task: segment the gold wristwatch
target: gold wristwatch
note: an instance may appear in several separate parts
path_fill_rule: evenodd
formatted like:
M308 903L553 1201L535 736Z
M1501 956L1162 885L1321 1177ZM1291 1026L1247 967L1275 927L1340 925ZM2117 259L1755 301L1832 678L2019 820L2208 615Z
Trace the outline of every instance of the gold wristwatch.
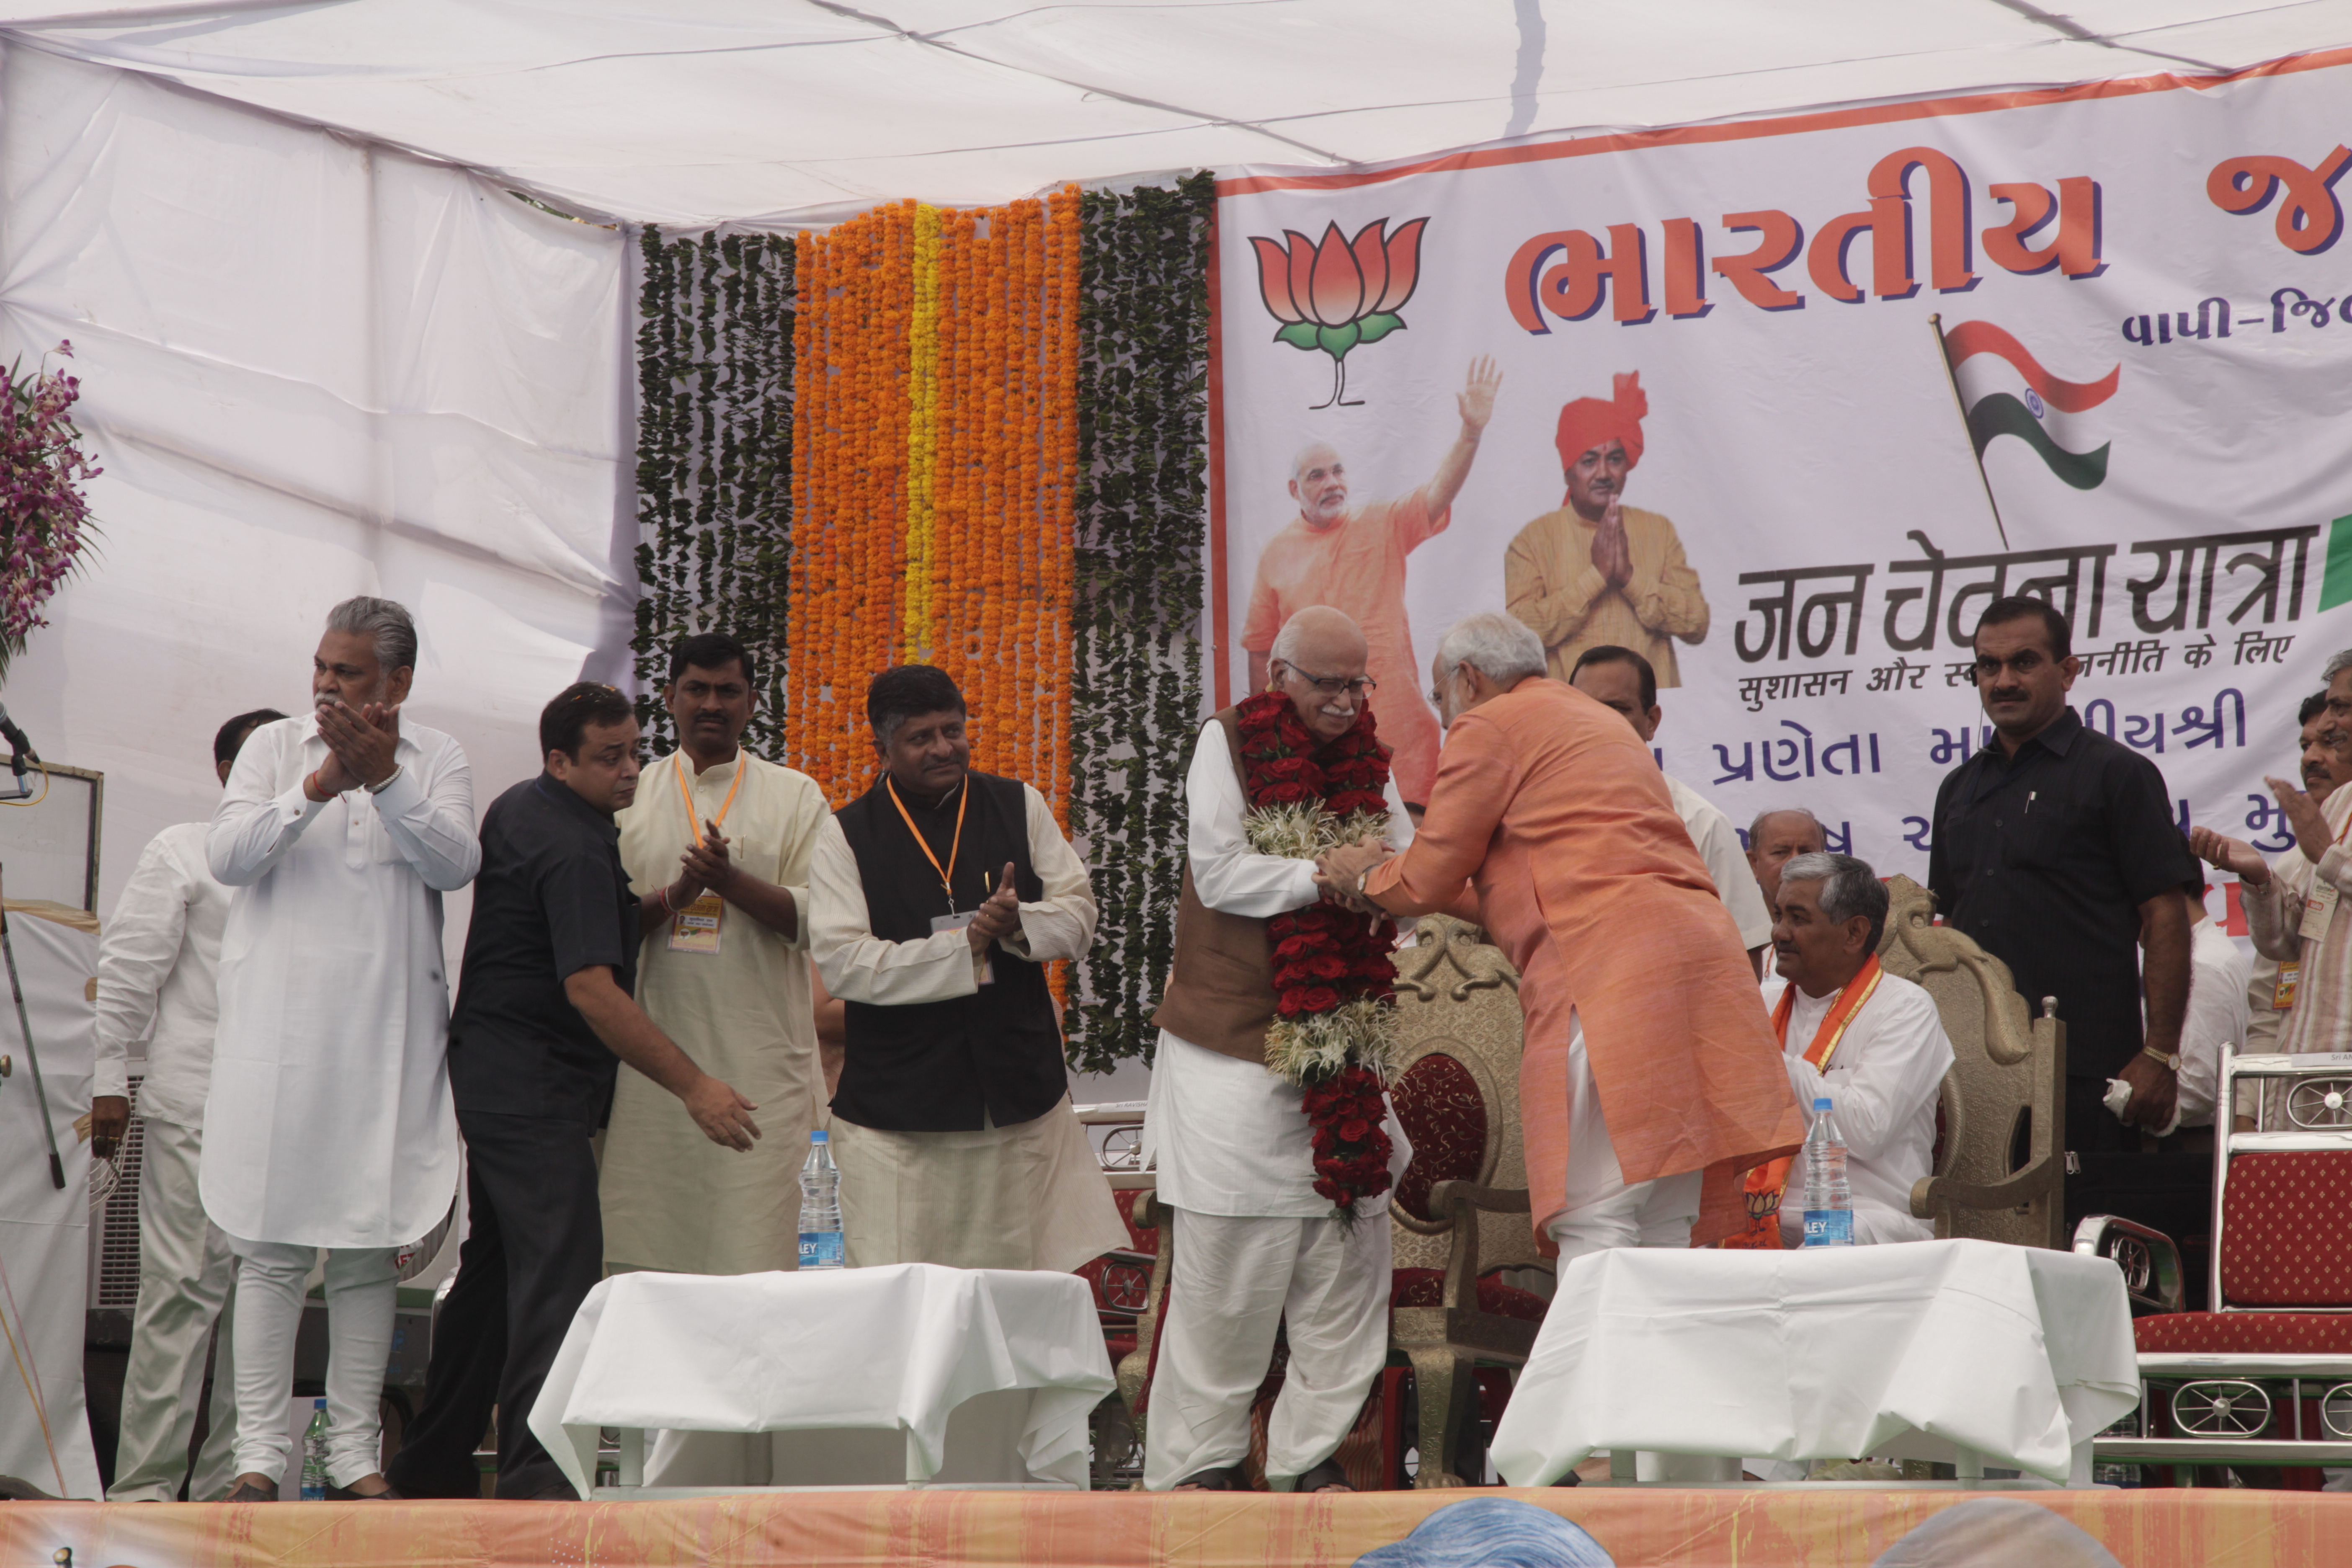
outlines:
M2151 1047L2144 1046L2142 1054L2157 1060L2177 1075L2180 1069L2181 1057L2179 1053L2168 1054L2160 1052Z

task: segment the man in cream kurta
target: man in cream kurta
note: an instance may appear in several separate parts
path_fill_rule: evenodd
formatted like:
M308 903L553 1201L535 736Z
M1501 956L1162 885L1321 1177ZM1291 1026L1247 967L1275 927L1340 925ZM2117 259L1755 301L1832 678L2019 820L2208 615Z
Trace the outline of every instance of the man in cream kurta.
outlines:
M1097 912L1085 868L1034 786L970 770L964 700L946 672L917 664L882 672L870 687L866 709L884 770L871 789L824 822L810 867L812 956L830 994L846 1004L845 1065L832 1107L846 1258L851 1268L919 1261L964 1268L1072 1269L1129 1241L1097 1159L1071 1110L1060 1033L1043 963L1080 956L1091 943Z
M1391 1248L1388 1193L1358 1200L1350 1225L1315 1190L1314 1147L1300 1089L1263 1065L1264 1029L1227 1024L1274 1011L1266 920L1321 900L1315 862L1253 852L1244 835L1245 794L1223 712L1202 727L1186 782L1188 900L1179 917L1177 964L1159 1021L1231 1036L1216 1049L1161 1027L1153 1063L1142 1155L1158 1168L1157 1196L1177 1212L1172 1279L1149 1395L1146 1488L1234 1489L1250 1443L1250 1403L1266 1375L1277 1326L1286 1324L1290 1370L1269 1418L1265 1467L1270 1480L1310 1490L1346 1484L1333 1460L1385 1359ZM1353 730L1367 696L1343 684L1365 675L1370 649L1350 618L1320 606L1294 615L1275 641L1269 689L1287 696L1311 734L1326 743ZM1399 851L1411 843L1412 828L1393 773L1388 783L1388 844ZM1265 984L1256 997L1230 995L1221 978L1238 971ZM1391 1114L1391 1174L1401 1173L1410 1152ZM1324 692L1304 671L1343 685ZM1253 1046L1259 1060L1231 1053Z
M200 1186L205 1209L238 1254L235 1342L239 1422L236 1500L274 1500L290 1446L285 1419L303 1283L320 1247L327 1248L329 1482L334 1492L374 1496L386 1487L378 1472L379 1407L395 1310L395 1250L426 1235L450 1210L457 1190L460 1150L445 1061L449 994L443 955L441 894L470 882L479 865L468 763L455 740L404 717L417 643L407 612L392 601L361 597L335 606L313 663L314 713L257 730L239 754L206 841L211 873L236 889L222 941L217 1038L203 1131Z
M794 1268L797 1256L799 1169L822 1111L805 925L809 854L830 812L821 788L807 775L754 756L739 743L757 704L751 655L734 639L715 632L685 638L673 652L671 678L661 692L679 736L679 749L646 767L632 805L619 814L620 852L635 889L651 909L637 969L636 999L655 1023L700 1066L756 1104L764 1137L747 1153L719 1146L702 1132L677 1097L632 1068L619 1073L599 1175L607 1268L721 1275ZM699 892L677 910L680 875Z

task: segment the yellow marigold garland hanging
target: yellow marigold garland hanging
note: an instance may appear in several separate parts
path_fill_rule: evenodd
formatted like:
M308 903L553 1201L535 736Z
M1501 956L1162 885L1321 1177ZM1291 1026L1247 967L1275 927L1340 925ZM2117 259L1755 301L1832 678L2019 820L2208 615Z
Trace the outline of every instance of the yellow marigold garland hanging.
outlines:
M896 661L939 663L959 681L971 711L975 767L1034 783L1066 821L1078 337L1079 197L1073 188L1039 201L962 212L898 203L799 240L793 479L795 520L787 737L791 758L842 803L869 786L876 768L861 706L870 676Z

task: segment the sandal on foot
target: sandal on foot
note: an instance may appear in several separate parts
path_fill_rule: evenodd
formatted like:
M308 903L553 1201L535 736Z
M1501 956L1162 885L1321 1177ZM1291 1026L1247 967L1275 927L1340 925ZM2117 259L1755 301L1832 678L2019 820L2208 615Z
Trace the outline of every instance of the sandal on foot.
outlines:
M1298 1478L1292 1490L1300 1493L1314 1493L1328 1490L1355 1490L1337 1459L1327 1458Z
M1216 1491L1249 1489L1241 1466L1235 1465L1205 1468L1178 1482L1173 1489L1194 1489Z

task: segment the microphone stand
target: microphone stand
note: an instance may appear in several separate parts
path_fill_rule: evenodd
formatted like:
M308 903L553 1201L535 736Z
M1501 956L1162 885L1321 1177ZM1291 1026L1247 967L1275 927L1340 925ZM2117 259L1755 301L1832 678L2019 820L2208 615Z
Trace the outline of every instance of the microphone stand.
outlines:
M5 967L21 1035L31 1068L38 1114L47 1144L49 1170L54 1188L62 1191L67 1185L46 1094L37 1052L31 1032L5 910L5 903L0 903L0 955L5 955Z

